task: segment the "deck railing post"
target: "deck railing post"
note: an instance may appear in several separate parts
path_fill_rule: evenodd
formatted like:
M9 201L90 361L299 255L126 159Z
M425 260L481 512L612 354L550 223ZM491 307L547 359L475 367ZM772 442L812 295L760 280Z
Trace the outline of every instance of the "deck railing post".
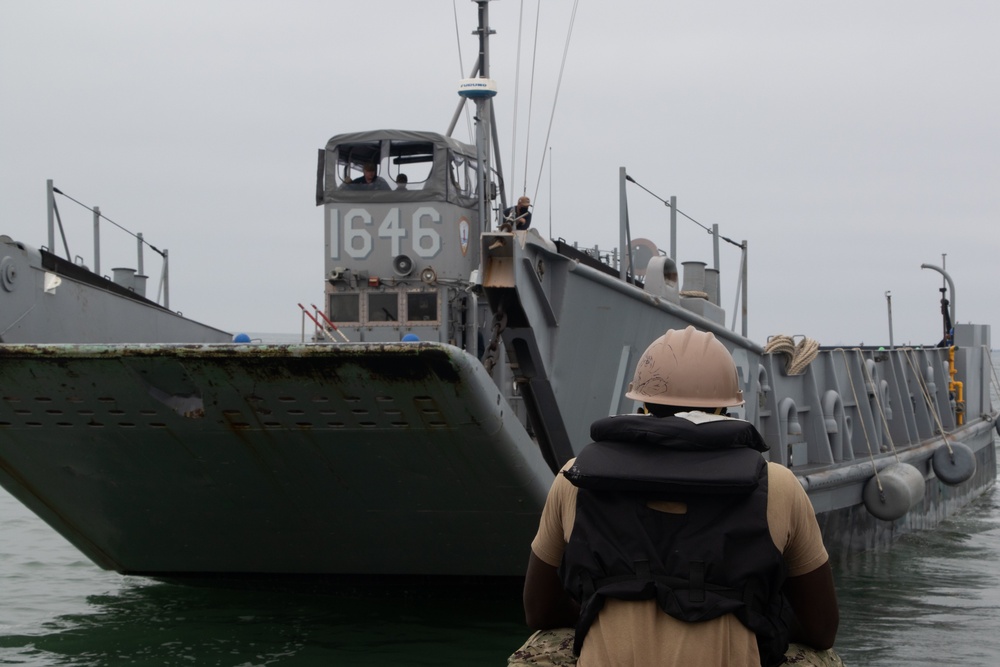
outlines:
M100 261L100 210L99 206L95 206L92 210L93 214L93 229L94 251L94 273L101 276Z
M628 215L627 210L626 179L626 167L619 167L620 194L620 236L619 247L621 250L621 259L618 265L619 269L620 279L624 281L626 278L626 268L625 259L630 256L630 251L627 236Z
M164 300L163 305L165 308L169 309L169 270L168 249L163 249L163 266L162 279Z
M713 268L721 272L720 259L719 234L719 225L716 223L712 225L713 249L713 259L714 261Z
M54 236L55 232L54 200L53 183L53 179L46 180L46 187L48 234L48 251L53 252L55 240Z
M748 244L747 240L742 240L741 244L743 257L742 266L742 335L747 338L748 334Z
M677 201L677 196L670 196L670 258L676 262L677 260L677 209L676 205Z

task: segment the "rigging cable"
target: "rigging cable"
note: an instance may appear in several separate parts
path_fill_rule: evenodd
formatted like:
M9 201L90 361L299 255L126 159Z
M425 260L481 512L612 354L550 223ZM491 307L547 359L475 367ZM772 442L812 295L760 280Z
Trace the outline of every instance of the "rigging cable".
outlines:
M155 252L164 257L164 252L160 250L141 237L134 233L108 218L102 213L97 213L98 216L135 238ZM53 187L53 192L57 193L78 204L84 208L94 213L94 209L86 205L61 191L57 188Z
M538 1L536 12L536 19L530 81L529 90L528 116L525 145L525 169L524 184L522 194L527 194L527 184L528 162L530 139L530 133L532 116L533 94L535 75L535 67L537 60L537 50L540 16L541 0Z
M453 0L453 12L455 24L457 48L460 68L460 78L465 77L465 70L462 53L459 24L458 20L457 11L456 0ZM467 106L463 105L469 136L474 137L469 111Z
M879 476L879 471L875 459L865 419L861 418L859 421L861 425L869 455L873 474L878 490L884 501L884 490L882 482ZM861 403L857 393L854 380L852 376L850 364L846 352L843 348L836 348L832 352L840 352L843 357L848 379L848 383L851 389L854 400L854 404L860 410ZM858 348L855 348L851 351L857 353L855 356L861 357L862 365L864 360L862 351ZM874 415L872 419L874 422Z
M550 145L549 150L549 199L548 203L549 207L549 238L552 238L553 212L552 208L554 196L553 197L552 174L552 168L553 162L551 153L552 149Z
M516 55L514 96L513 105L513 121L511 139L511 168L510 181L512 184L516 183L516 175L515 171L516 159L517 133L517 113L519 106L520 61L522 46L524 5L524 0L521 0L520 7L518 25L517 53Z
M900 458L894 444L891 433L889 429L889 423L884 410L880 397L885 381L880 379L877 384L869 366L874 366L874 360L866 359L862 365L862 369L866 377L866 383L870 387L871 397L875 403L885 435L897 463L901 462ZM873 410L872 418L874 422L875 415ZM885 451L884 445L881 450ZM950 444L949 446L949 452L951 452ZM940 421L938 423L940 427Z
M564 46L563 54L558 77L546 137L543 147L542 161L539 168L539 174L536 183L535 194L537 195L541 180L545 162L545 158L544 147L548 147L554 119L556 106L567 59L569 47L575 21L579 0L574 0L570 21Z
M64 246L67 259L68 260L72 261L72 257L68 247L68 244L58 207L54 197L52 197L52 205L55 216L59 226L60 235L61 235ZM62 194L57 188L53 187L53 192ZM49 250L54 252L54 248Z
M948 434L943 425L937 403L932 397L925 378L912 358L917 352L911 348L903 348L903 355L909 366L912 374L916 381L927 406L935 422L942 439L947 447L949 454L953 454L951 444L948 438Z
M985 358L989 360L989 365L991 370L992 384L996 394L1000 394L1000 379L998 376L997 371L993 363L991 353L988 347L984 344L982 347L985 355Z
M670 208L670 203L654 193L633 179L630 175L626 175L626 180L633 183L645 191L666 206ZM676 209L676 212L702 228L708 233L712 234L713 230L696 220L679 209ZM737 242L730 238L720 234L718 237L733 245L742 248L743 244Z

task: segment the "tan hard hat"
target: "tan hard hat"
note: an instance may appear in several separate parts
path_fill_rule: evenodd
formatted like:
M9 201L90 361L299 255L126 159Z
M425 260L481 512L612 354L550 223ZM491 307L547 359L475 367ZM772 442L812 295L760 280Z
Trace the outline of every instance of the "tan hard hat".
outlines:
M626 396L631 399L661 405L716 408L741 405L745 402L739 384L736 366L730 353L713 334L696 330L692 325L683 330L670 330L650 344L638 363Z

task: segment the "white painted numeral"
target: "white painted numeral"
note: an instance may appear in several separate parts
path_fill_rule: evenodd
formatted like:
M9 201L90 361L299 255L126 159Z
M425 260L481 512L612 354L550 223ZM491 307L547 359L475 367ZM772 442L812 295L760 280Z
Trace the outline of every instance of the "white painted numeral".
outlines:
M330 242L329 257L334 260L340 259L340 248L339 250L340 240L339 209L328 207L329 217L328 223L329 227L329 233L328 237Z
M441 214L433 207L420 207L412 215L410 231L401 223L400 208L392 207L377 228L377 238L390 240L392 257L408 252L411 248L404 248L404 241L409 235L413 253L422 258L428 259L436 256L441 251L441 237L439 231L432 226L441 224ZM374 245L371 229L373 222L370 212L362 208L351 208L343 217L342 226L339 209L331 208L329 214L330 259L341 259L341 250L355 260L363 260L371 255Z
M346 253L351 257L359 260L367 258L373 248L371 233L364 227L372 224L371 214L366 209L351 209L344 217L344 244ZM364 226L355 228L354 221L359 219ZM360 239L360 247L356 244Z
M406 231L400 224L399 208L392 208L387 215L379 227L378 232L379 238L387 238L391 239L391 256L395 257L401 254L401 239L406 237Z
M429 207L420 207L413 213L413 249L415 254L423 258L433 258L440 250L440 235L435 229L421 226L425 218L431 223L440 224L441 220L440 214L436 209Z

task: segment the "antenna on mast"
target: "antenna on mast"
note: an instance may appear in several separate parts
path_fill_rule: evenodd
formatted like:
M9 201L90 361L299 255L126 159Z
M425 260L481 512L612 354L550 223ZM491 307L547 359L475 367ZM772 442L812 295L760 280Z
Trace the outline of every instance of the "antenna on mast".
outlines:
M476 104L476 114L474 118L476 129L477 169L477 188L479 203L479 217L484 229L490 229L488 210L488 202L491 197L490 188L490 176L489 148L492 135L491 125L492 99L497 93L496 82L489 78L489 35L493 33L489 26L489 18L488 5L491 0L473 0L479 5L479 24L475 34L479 35L478 77L460 80L458 93L462 98L473 100Z

